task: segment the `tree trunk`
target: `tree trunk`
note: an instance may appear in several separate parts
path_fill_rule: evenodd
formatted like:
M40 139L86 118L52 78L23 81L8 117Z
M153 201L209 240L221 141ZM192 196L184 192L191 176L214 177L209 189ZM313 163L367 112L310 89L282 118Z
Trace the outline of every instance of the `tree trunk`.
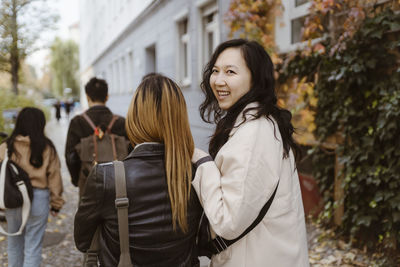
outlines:
M11 57L10 61L11 65L11 76L13 92L17 95L19 94L18 84L19 80L19 60L18 56L16 57Z
M17 5L16 0L12 0L12 25L11 23L12 31L12 46L10 52L11 77L13 89L13 91L17 96L19 92L18 88L19 76L20 59L19 55L18 42L18 36L17 15Z

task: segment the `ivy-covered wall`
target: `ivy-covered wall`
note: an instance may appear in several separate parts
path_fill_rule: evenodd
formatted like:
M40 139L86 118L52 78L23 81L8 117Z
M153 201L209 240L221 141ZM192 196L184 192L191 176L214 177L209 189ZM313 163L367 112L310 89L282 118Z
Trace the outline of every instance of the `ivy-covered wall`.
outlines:
M307 77L312 81L316 75L314 92L318 100L315 116L316 129L315 137L322 142L332 135L339 134L344 138L336 150L340 161L344 166L344 203L345 209L342 230L359 243L370 246L380 245L386 247L400 246L400 45L400 14L388 9L374 16L365 18L354 36L344 43L344 47L333 54L326 54L315 53L305 56L299 53L280 69L280 81L283 82L292 76ZM327 160L327 156L317 147L313 151L314 174L325 191L325 217L330 217L332 209L337 203L333 203L332 195L333 171L334 159ZM330 39L325 42L329 51Z

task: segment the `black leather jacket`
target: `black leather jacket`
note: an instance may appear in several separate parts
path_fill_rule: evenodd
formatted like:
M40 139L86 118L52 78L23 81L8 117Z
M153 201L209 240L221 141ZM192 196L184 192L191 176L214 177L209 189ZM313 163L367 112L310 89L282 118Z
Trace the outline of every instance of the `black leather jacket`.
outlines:
M189 231L185 235L181 230L173 231L171 219L171 209L166 180L164 164L164 148L162 144L145 143L136 147L124 161L126 175L127 193L129 200L129 229L131 258L134 266L181 266L179 267L194 266L198 263L195 240L202 209L194 190L191 191L191 200L188 207L188 219ZM99 259L102 266L109 267L117 266L120 254L118 230L117 213L115 206L115 194L114 167L110 162L96 166L89 175L84 193L81 199L79 207L75 217L74 228L74 234L76 246L80 251L85 252L90 246L91 241L97 227L101 226Z

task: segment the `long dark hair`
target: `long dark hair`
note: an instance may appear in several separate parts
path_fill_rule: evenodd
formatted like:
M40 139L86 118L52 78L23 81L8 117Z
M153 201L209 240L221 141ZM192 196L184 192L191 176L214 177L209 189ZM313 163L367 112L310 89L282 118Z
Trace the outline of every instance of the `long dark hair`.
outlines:
M18 135L25 136L29 136L30 140L30 147L31 153L30 160L30 164L36 168L42 167L43 161L43 152L48 144L55 152L55 148L51 140L46 137L44 133L45 123L46 125L45 117L44 113L40 109L32 107L25 107L19 112L14 129L10 136L7 140L8 154L9 158L14 153L18 158L20 155L15 149L14 144L15 140Z
M243 39L234 39L222 43L217 47L203 72L203 79L200 87L205 95L205 100L200 106L200 113L203 120L209 123L216 123L216 129L210 140L209 149L210 155L214 158L220 149L227 141L230 133L234 126L236 119L243 110L243 122L246 121L246 115L249 111L254 110L255 114L252 119L256 119L264 116L273 122L272 117L277 123L282 138L284 151L283 158L288 157L290 149L293 150L296 158L300 155L300 151L293 138L294 128L291 122L292 115L288 110L277 107L277 98L275 90L274 69L272 60L262 46L256 42ZM214 66L218 57L224 50L231 47L240 48L242 55L251 74L251 89L226 111L224 111L220 108L210 85L210 77ZM258 102L258 106L245 109L248 104L254 102Z

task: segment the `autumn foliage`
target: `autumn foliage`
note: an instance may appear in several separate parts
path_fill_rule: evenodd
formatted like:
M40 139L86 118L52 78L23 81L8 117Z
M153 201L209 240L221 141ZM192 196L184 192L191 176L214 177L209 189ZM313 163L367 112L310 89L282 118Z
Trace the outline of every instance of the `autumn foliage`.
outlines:
M282 14L282 7L281 0L236 0L232 1L227 15L226 16L226 22L231 30L230 37L232 37L235 33L239 35L239 37L257 41L270 53L272 58L276 60L274 62L275 64L277 59L275 54L276 48L274 40L274 18Z

